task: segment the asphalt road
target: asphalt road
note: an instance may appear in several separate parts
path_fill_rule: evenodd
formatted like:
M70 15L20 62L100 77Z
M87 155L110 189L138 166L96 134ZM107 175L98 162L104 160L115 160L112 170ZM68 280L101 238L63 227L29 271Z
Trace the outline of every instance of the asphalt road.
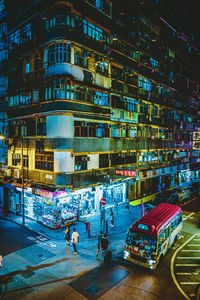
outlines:
M37 243L40 241L48 240L47 239L40 235L35 233L28 229L21 226L17 225L14 223L0 218L0 254L3 256L7 255L11 253L19 250Z

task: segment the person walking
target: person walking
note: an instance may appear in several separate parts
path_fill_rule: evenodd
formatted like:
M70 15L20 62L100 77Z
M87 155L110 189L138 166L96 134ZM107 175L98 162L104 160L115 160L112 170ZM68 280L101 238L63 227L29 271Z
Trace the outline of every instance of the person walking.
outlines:
M105 257L107 253L108 249L110 249L109 243L107 238L107 234L104 234L104 237L101 242L102 255L104 256L104 260L105 258Z
M129 199L126 199L125 205L125 209L126 213L128 209L128 212L130 212L129 201Z
M0 266L2 271L3 266L2 263L3 259L1 255L0 256Z
M73 228L72 238L72 242L73 246L74 254L77 254L77 250L76 245L78 241L79 243L79 236L78 231L77 233L75 228Z
M68 246L70 245L70 228L69 225L65 231L65 239Z
M112 208L110 208L110 226L113 227L114 227L114 214Z
M101 248L101 244L103 237L103 231L100 231L99 235L98 233L98 244L96 256L98 256L99 251Z

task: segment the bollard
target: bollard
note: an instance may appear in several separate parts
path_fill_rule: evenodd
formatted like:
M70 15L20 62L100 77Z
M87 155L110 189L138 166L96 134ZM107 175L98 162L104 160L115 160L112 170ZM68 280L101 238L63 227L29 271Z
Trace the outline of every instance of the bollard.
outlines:
M88 222L88 228L87 226L88 232L88 236L90 239L90 222Z
M108 234L108 220L106 220L106 234Z

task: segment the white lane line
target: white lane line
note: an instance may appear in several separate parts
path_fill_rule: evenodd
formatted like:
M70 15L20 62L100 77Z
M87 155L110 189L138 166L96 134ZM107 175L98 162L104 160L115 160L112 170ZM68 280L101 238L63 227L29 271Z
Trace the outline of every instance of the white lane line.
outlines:
M175 264L175 266L200 266L200 264Z
M181 250L181 252L200 252L200 250L192 249L193 250L190 249L188 250Z
M186 285L188 284L189 285L198 285L200 283L198 282L182 282L179 284Z
M184 257L177 257L177 259L192 259L190 260L196 259L200 259L200 257L186 257L182 256Z
M200 245L198 244L189 244L186 246L188 246L192 247L190 246L194 247L192 246L199 247Z
M192 239L195 241L200 241L200 239Z
M184 248L194 237L198 236L199 235L195 234L193 235L184 243L177 249L176 250L173 255L170 263L170 269L172 278L175 284L184 297L185 299L190 300L192 299L183 291L183 290L179 284L176 278L175 273L174 267L175 261L176 256L178 252ZM186 266L185 264L181 264L179 265L175 265L178 266ZM191 267L191 265L189 264L187 265ZM199 266L197 263L195 266Z
M179 272L175 274L178 275L199 275L199 273L198 272L188 273L182 273Z
M191 294L188 296L193 297L197 296L195 295L197 294Z

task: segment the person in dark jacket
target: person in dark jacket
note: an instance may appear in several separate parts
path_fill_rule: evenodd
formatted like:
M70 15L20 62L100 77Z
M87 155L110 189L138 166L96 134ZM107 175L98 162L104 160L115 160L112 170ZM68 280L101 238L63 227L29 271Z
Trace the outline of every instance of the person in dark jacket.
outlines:
M108 249L110 249L109 243L107 238L107 234L104 234L104 238L102 239L101 244L102 254L104 257L104 259L107 253Z
M69 225L65 231L65 239L67 243L67 245L70 245L70 228Z
M99 251L101 248L101 244L103 237L103 231L100 231L99 235L98 236L98 244L96 256L98 256Z

